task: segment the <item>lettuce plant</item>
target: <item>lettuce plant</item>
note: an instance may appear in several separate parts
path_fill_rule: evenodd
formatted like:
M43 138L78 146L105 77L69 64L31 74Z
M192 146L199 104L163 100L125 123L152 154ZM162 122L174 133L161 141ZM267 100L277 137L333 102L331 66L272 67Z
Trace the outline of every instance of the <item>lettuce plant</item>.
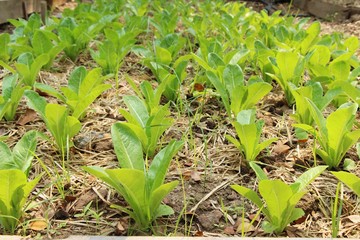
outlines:
M38 113L45 123L47 128L53 136L56 145L63 159L66 157L70 147L73 145L72 138L79 132L81 128L81 124L78 119L74 117L69 115L69 110L64 106L56 104L51 103L47 103L45 99L41 97L35 92L31 90L24 91L27 98L29 107L33 109Z
M360 178L355 175L355 174L347 172L341 171L337 172L331 172L334 176L346 185L359 197L360 197Z
M284 91L285 95L288 105L292 105L294 102L294 98L291 91L291 87L290 83L298 87L302 82L302 77L305 68L306 58L302 57L297 52L293 52L287 51L289 52L279 52L276 54L276 58L272 60L273 69L275 73L266 73L271 77L277 82Z
M72 116L80 120L85 116L86 110L89 106L92 103L105 91L112 87L110 84L104 84L103 82L108 76L103 77L101 73L101 69L99 68L94 69L88 72L84 67L77 67L70 75L67 87L62 87L60 92L49 86L44 84L39 83L35 84L36 88L53 96L56 97L67 105L69 108Z
M165 97L169 100L174 101L177 99L182 81L186 78L187 75L186 70L187 64L190 57L186 56L176 58L181 48L183 48L185 44L185 40L175 34L170 34L172 35L168 35L163 39L155 42L154 51L148 49L143 47L134 47L133 50L136 54L142 57L142 64L149 68L155 76L159 83L166 82L167 84L166 88L163 93Z
M245 84L244 76L242 70L239 65L228 64L223 71L222 75L216 74L212 71L207 71L206 75L219 94L227 112L229 116L236 115L241 111L247 109L254 108L257 103L266 95L271 91L272 87L269 83L264 82L260 79L252 78Z
M293 126L303 129L313 135L321 147L314 150L330 168L337 168L348 150L357 142L360 137L360 129L352 130L358 108L358 104L354 103L347 103L340 106L337 110L333 112L325 119L322 113L315 104L311 100L307 100L311 114L317 126L317 129L309 125L303 124L294 124Z
M1 187L0 196L0 224L4 229L6 233L14 234L16 228L20 222L24 211L24 206L28 197L33 189L39 181L41 177L41 175L37 177L33 180L28 182L26 174L22 171L18 169L0 169L0 183Z
M296 110L292 117L294 119L299 123L306 124L311 126L313 124L314 120L311 114L309 106L306 99L310 99L317 107L321 111L327 107L336 96L342 92L341 87L328 90L324 96L322 87L320 82L309 82L308 85L297 88L294 85L291 91L295 101Z
M264 121L260 120L255 122L255 109L249 109L240 111L237 117L237 121L234 121L233 124L236 130L239 140L238 140L228 135L225 137L238 148L244 156L246 160L250 162L255 160L262 150L269 146L272 143L278 139L276 138L272 138L260 143L260 139L263 125L264 125Z
M4 78L2 85L2 94L0 104L0 120L4 117L7 121L11 121L14 120L17 108L25 90L31 88L27 86L23 86L18 80L18 75L16 74L14 75L10 75Z
M134 44L136 40L135 39L140 32L135 30L127 32L123 28L122 31L117 31L110 29L104 29L106 40L98 42L97 47L97 51L90 49L91 56L96 62L103 70L104 74L116 74L121 66L124 58L128 53L131 48Z
M66 17L65 16L59 24L57 28L58 33L59 37L59 41L65 46L64 51L66 55L73 61L76 61L80 53L84 51L87 47L88 43L101 31L104 26L104 23L86 23L86 22L78 24L74 18Z
M177 8L171 8L171 10L164 9L161 11L155 13L153 19L152 17L151 23L155 28L157 30L155 33L158 38L165 37L166 35L174 33L177 26L179 16Z
M259 179L259 190L260 196L254 191L248 188L238 185L231 185L231 188L255 204L261 211L264 214L266 221L263 222L262 226L265 232L278 234L284 231L285 228L292 222L303 216L305 214L303 210L299 208L296 208L296 204L299 202L303 195L307 193L306 188L311 182L327 168L327 166L320 166L312 168L303 173L294 183L289 185L281 180L273 180L267 179L266 174L261 169L261 168L254 163L250 163L253 168L256 172Z
M120 206L113 206L126 213L135 220L136 226L142 230L148 229L156 218L161 216L173 214L174 212L171 207L160 203L166 195L167 195L178 185L178 181L174 181L164 184L165 176L171 160L180 148L182 147L183 143L179 141L172 141L155 156L150 165L143 158L143 151L141 142L134 131L130 127L123 123L117 123L112 126L112 137L116 155L118 159L120 167L119 169L106 169L95 166L82 168L87 172L99 178L115 189L126 201L129 205L131 209Z
M9 47L10 39L10 35L7 33L1 33L0 36L0 60L6 63L7 62L10 60L10 51Z
M158 145L158 141L159 139L165 131L165 130L169 128L173 122L173 119L169 117L169 104L163 105L164 106L159 105L149 110L148 109L148 105L145 100L141 100L138 96L124 96L123 99L127 107L128 107L128 111L121 109L119 111L124 117L127 121L126 125L134 131L139 138L142 144L144 151L149 158L153 156Z
M23 135L21 139L17 142L12 151L10 149L4 142L0 142L0 155L2 160L0 162L0 170L11 169L18 169L24 172L27 176L31 167L32 161L35 153L37 142L37 137L38 133L35 131L29 131Z
M46 65L49 61L49 55L45 53L40 55L36 57L34 57L32 53L28 52L21 54L18 58L16 63L15 64L16 70L21 78L23 83L28 86L32 87L35 83L38 75L42 67Z

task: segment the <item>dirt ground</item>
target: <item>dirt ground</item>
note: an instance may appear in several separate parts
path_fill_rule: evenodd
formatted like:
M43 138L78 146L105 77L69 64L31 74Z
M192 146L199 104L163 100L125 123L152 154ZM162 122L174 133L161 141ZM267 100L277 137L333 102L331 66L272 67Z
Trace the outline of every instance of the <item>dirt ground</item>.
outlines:
M194 97L186 81L182 90L183 111L179 112L173 105L171 109L175 123L165 134L161 141L164 145L171 139L185 139L185 145L173 161L167 176L167 180L180 180L179 186L163 201L174 209L176 214L167 218L159 219L151 232L139 232L132 228L132 222L128 216L110 208L110 203L125 205L121 197L99 180L85 173L80 167L85 166L117 167L118 163L114 153L109 129L113 123L123 120L118 110L123 105L121 96L134 94L124 79L126 73L136 82L152 80L153 76L139 64L136 56L131 54L126 58L120 74L120 87L108 90L93 104L82 122L83 126L81 132L74 138L75 146L71 150L70 160L62 165L54 147L42 139L38 144L37 157L33 165L32 177L44 171L41 162L46 165L50 175L45 175L32 194L33 206L24 216L24 224L16 234L36 238L63 238L70 235L146 235L150 234L180 236L241 236L241 221L246 222L245 236L269 236L260 227L262 217L255 219L258 209L231 189L229 184L238 184L255 189L257 183L255 174L244 163L239 151L224 138L225 134L233 134L234 130L220 106L222 101L214 97L208 96L201 98ZM268 165L264 169L271 178L279 178L290 183L308 167L313 165L313 156L311 151L312 141L298 143L294 137L291 125L293 121L289 116L292 111L285 103L281 89L276 87L258 106L257 117L266 121L262 136L267 138L276 137L280 139L266 151L262 152L260 160ZM309 193L304 196L300 204L306 215L287 228L282 236L295 237L331 237L331 202L335 193L337 181L330 173L324 173L309 188ZM45 124L33 111L29 110L24 100L18 110L18 119L13 122L0 121L0 133L9 137L7 143L12 147L25 132L32 129L47 132ZM344 187L344 202L339 237L360 238L360 210L359 201L353 193ZM76 65L64 58L49 72L41 72L40 80L56 88L66 83L70 72L80 64L92 69L95 65L89 55L83 54ZM323 35L337 30L347 35L354 35L360 38L360 22L321 22ZM355 173L360 173L360 165L358 156L354 147L346 156L357 162ZM1 31L11 31L10 25L1 25ZM261 4L252 6L261 9Z

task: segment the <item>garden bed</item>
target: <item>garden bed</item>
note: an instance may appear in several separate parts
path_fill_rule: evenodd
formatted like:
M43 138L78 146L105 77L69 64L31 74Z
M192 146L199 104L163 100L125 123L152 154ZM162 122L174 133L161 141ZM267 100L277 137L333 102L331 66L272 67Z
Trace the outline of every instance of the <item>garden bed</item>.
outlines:
M260 225L264 222L264 214L258 214L259 208L233 190L229 185L238 184L257 191L259 180L241 152L225 135L230 135L235 138L237 134L233 126L233 116L228 114L218 91L210 82L204 70L207 66L193 56L201 56L199 48L207 42L198 37L202 34L212 41L218 40L224 48L216 53L223 54L235 49L247 48L246 38L251 36L239 35L231 27L233 23L240 29L242 24L231 22L230 15L243 14L244 18L253 15L265 24L267 16L242 7L239 2L230 2L225 5L218 1L196 3L191 1L174 1L179 10L179 18L173 23L174 12L157 2L146 8L129 4L122 6L120 16L102 5L104 11L100 14L96 8L83 21L80 13L66 10L48 25L50 29L67 16L80 21L97 23L103 21L105 26L116 29L122 29L133 15L153 19L145 21L144 28L135 38L118 71L104 80L110 87L90 105L81 121L81 129L73 138L73 145L62 158L42 117L28 105L29 98L22 98L13 120L0 122L0 132L8 146L13 147L26 132L34 130L45 134L50 140L43 137L39 138L33 162L28 179L43 175L29 197L30 204L14 234L36 238L65 238L71 235L134 235L218 237L233 236L260 237L321 238L333 236L332 215L338 181L327 169L308 186L308 191L296 206L304 210L304 215L290 224L281 234L267 234ZM156 219L149 230L139 230L128 214L110 207L113 203L127 208L127 204L116 191L94 176L84 171L83 166L95 166L114 169L119 167L112 140L111 125L128 120L120 108L128 109L124 96L138 94L130 82L137 86L146 81L154 88L159 86L158 77L143 60L146 56L141 46L153 51L158 40L174 32L186 40L175 59L188 55L186 68L181 72L186 75L173 102L162 96L160 106L167 104L173 122L164 132L157 142L155 153L169 144L172 140L183 141L183 145L175 155L168 169L165 182L180 181L177 186L162 202L173 208L175 214ZM267 79L272 90L256 104L256 118L264 121L260 139L278 138L275 142L263 150L256 158L269 179L279 179L290 184L315 164L324 164L318 155L314 164L314 140L311 133L306 141L295 135L293 124L297 122L289 116L294 112L293 104L288 104L284 91L275 80ZM100 29L77 55L73 57L74 49L65 54L62 50L49 69L40 71L36 80L57 90L67 85L71 74L78 66L84 66L89 71L100 66L90 51L97 52L105 38ZM360 238L360 214L359 201L355 193L344 185L342 189L342 207L338 237ZM345 35L338 38L345 39L352 35L360 37L359 22L349 23L321 22L321 36L339 31ZM265 79L270 77L259 69L262 63L254 63L250 53L243 60L239 59L246 81L253 75ZM355 165L349 171L358 175L360 170L358 153L354 145L344 157L353 160ZM281 17L272 17L286 28L301 32L295 27L301 19L285 20ZM67 106L43 89L36 91L49 102ZM322 111L326 117L337 109L333 104ZM300 76L307 81L312 77L308 69ZM11 73L0 68L0 80ZM106 13L114 18L95 19ZM284 43L293 44L290 40L279 34ZM221 29L212 19L224 22ZM283 44L269 49L287 49ZM316 19L310 19L304 26L309 27ZM357 111L354 129L358 126L359 115ZM342 160L336 171L342 170L344 166ZM255 29L255 20L247 28ZM8 59L9 65L14 66L15 60ZM75 7L75 3L69 3L69 7ZM359 49L353 55L359 57ZM173 68L167 74L175 74ZM90 11L85 6L81 11ZM209 51L217 49L209 46ZM159 58L167 56L164 52ZM354 78L359 81L358 75Z

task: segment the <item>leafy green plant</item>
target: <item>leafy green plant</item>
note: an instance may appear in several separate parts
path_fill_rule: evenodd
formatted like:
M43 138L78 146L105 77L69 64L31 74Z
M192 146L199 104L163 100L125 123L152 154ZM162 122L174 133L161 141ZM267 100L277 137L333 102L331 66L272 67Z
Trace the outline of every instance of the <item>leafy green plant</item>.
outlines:
M9 61L10 59L10 53L9 46L8 46L10 42L10 34L6 33L1 33L0 36L0 60L5 62L5 63Z
M35 31L41 27L42 26L42 22L40 14L34 13L32 14L31 14L28 20L21 18L17 20L15 19L8 19L8 22L12 24L15 28L11 37L13 41L17 41L19 39L31 39Z
M247 109L254 108L257 103L266 95L271 91L272 87L269 83L264 82L258 78L252 78L245 84L244 76L242 70L239 65L228 64L223 71L223 75L216 74L212 71L207 71L206 75L219 94L227 112L229 116L236 115L241 111Z
M73 61L76 61L80 53L84 51L87 47L88 43L101 31L105 24L100 22L98 23L93 23L93 24L85 22L78 24L75 19L70 17L64 17L57 27L59 37L59 41L65 46L64 51L66 55Z
M39 181L41 177L41 174L33 180L28 182L26 174L22 170L16 169L7 169L5 170L0 170L0 183L1 187L0 196L0 224L4 229L6 233L14 234L16 228L20 222L22 216L24 211L23 208L25 204L28 197L33 189Z
M297 88L293 86L292 90L291 90L295 100L296 112L290 116L299 123L310 125L313 125L314 120L311 114L308 103L307 104L307 99L310 99L317 107L321 111L327 107L335 97L342 92L341 88L336 88L328 90L324 96L322 87L320 82L315 82L311 81L305 86Z
M302 197L303 195L307 193L306 188L311 182L327 168L327 166L320 166L312 168L303 173L294 183L289 185L281 180L273 180L267 179L266 175L259 166L254 163L250 163L250 164L256 172L259 179L259 190L260 196L254 191L248 188L238 185L231 185L231 188L255 204L261 211L267 220L263 222L262 226L265 232L272 233L279 233L283 232L287 225L296 220L305 214L303 210L299 208L296 208L296 205Z
M171 160L180 148L182 147L183 143L179 141L172 141L155 156L150 165L143 158L142 142L138 139L137 134L130 129L130 127L123 123L117 123L112 126L112 137L115 150L119 163L121 169L106 169L94 166L82 168L89 173L99 178L115 189L126 200L130 207L130 209L119 206L113 206L126 213L135 220L136 226L142 230L148 229L153 221L160 216L169 215L174 213L171 207L160 203L166 195L167 195L178 185L178 181L174 181L164 184L165 176Z
M341 171L337 172L331 172L334 176L342 182L352 190L356 195L360 197L360 178L355 175L355 174L347 172Z
M169 34L165 38L155 42L154 51L152 51L147 48L137 46L132 49L138 55L142 57L142 64L149 68L155 76L159 83L166 82L166 88L163 93L165 97L169 100L174 101L177 99L182 81L186 78L187 75L186 70L187 64L190 57L186 55L182 57L177 58L179 51L184 47L185 43L185 38L180 37L176 34Z
M247 110L241 110L237 116L237 120L232 123L236 130L239 140L236 139L226 134L226 139L235 145L241 152L244 156L246 160L250 162L255 160L261 151L267 147L272 143L278 139L276 138L272 138L260 143L260 139L263 125L264 125L264 121L260 120L255 122L256 115L255 117L256 109L251 109Z
M58 54L62 51L64 47L62 43L57 44L56 42L59 42L57 35L49 30L43 29L36 29L31 39L24 38L18 39L15 43L11 43L10 47L12 51L12 55L13 59L18 58L22 53L27 52L31 53L35 58L43 54L47 54L49 58L48 63L42 68L49 69L52 65L54 60Z
M284 91L285 95L288 105L292 105L294 102L294 98L292 94L291 87L290 83L297 87L302 83L302 77L305 68L306 58L302 57L296 52L289 52L291 51L283 52L285 51L276 53L276 58L273 59L272 63L274 74L266 73L275 80L281 87Z
M177 14L178 10L179 9L173 8L171 8L171 10L164 9L161 11L155 13L153 19L152 17L151 23L155 28L157 30L155 33L158 38L164 37L170 34L174 33L178 23L179 15Z
M60 152L63 160L67 156L69 149L73 144L71 139L79 132L81 128L81 124L78 119L72 116L69 116L69 110L64 106L56 104L51 103L47 103L45 99L41 97L35 92L31 90L24 91L27 98L29 107L33 109L38 113L45 123L47 128L50 132L55 140L55 144Z
M124 28L122 31L117 31L110 29L104 29L106 40L104 41L99 41L97 45L97 51L90 49L91 56L103 70L104 74L110 74L108 73L116 74L121 66L124 58L128 53L131 48L134 44L136 40L135 41L136 36L142 31L136 30L126 32Z
M28 86L32 87L35 83L38 75L42 67L48 63L49 61L49 55L47 54L42 54L36 57L32 56L34 55L29 52L28 52L21 54L18 58L16 63L15 64L16 70L21 78L23 83Z
M24 172L27 176L31 167L33 157L35 153L37 142L37 137L38 133L35 131L29 131L23 135L21 139L17 142L12 151L10 149L4 142L0 142L0 156L2 160L0 162L0 170L11 169L18 169Z
M124 96L123 99L125 103L128 108L128 111L121 109L119 111L124 117L127 121L126 125L134 131L139 138L142 144L144 151L149 158L153 156L158 145L158 141L159 139L165 131L165 130L169 128L173 122L173 119L169 117L169 104L163 105L164 106L159 105L152 108L148 110L148 104L144 99L142 100L137 96ZM149 87L144 90L148 91ZM151 95L151 90L149 92Z
M316 140L320 145L321 148L316 148L315 151L321 158L330 168L334 168L338 167L346 152L357 142L360 137L360 129L352 131L352 127L355 120L358 104L354 103L349 103L341 105L337 110L333 112L325 119L322 113L312 101L308 99L308 104L311 114L314 119L317 126L317 129L309 125L303 124L294 124L293 126L304 130L315 136Z
M2 85L2 94L0 104L0 120L4 117L7 121L11 121L14 120L17 108L25 90L31 88L27 86L23 86L18 80L18 75L16 74L14 75L10 75L4 78Z
M94 69L88 72L84 67L78 67L74 69L69 78L68 85L67 87L61 87L61 93L48 85L43 84L39 83L35 84L36 88L53 96L56 97L63 102L66 103L70 110L72 116L80 120L85 116L86 110L89 106L92 103L105 91L111 88L111 84L104 84L103 82L108 76L103 77L101 73L101 69L99 68Z

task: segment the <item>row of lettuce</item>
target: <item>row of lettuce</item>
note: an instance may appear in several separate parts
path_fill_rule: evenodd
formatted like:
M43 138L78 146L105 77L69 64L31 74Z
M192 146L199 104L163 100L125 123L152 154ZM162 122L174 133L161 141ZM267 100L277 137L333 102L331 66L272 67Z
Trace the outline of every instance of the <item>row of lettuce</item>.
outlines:
M186 83L193 87L194 96L213 95L221 99L225 116L232 121L237 136L225 136L229 141L236 146L256 173L259 180L259 195L254 191L238 185L231 187L258 206L266 219L263 225L265 231L281 233L288 224L302 216L304 211L294 207L306 192L306 186L325 170L326 166L314 166L297 179L294 184L289 185L280 180L269 180L255 161L260 153L277 139L260 140L264 121L256 119L257 104L272 91L274 83L283 90L287 104L294 107L294 129L298 139L307 138L310 133L319 146L313 148L314 156L319 155L323 163L332 169L338 168L348 150L357 142L360 136L360 130L354 128L360 95L360 91L357 85L360 72L360 63L355 54L360 43L357 37L345 38L339 33L321 35L320 23L292 17L281 17L279 11L270 16L265 12L256 12L237 2L205 1L200 3L193 1L173 1L171 5L166 1L129 0L124 1L95 0L93 4L80 4L73 10L65 9L61 18L51 17L44 26L39 16L34 14L27 20L9 20L15 27L12 34L0 33L0 65L9 73L3 80L0 101L0 117L6 121L14 120L19 104L25 95L28 106L36 111L44 122L52 137L33 131L27 132L12 150L1 141L0 185L7 189L0 194L0 224L6 232L14 233L23 213L23 207L29 194L42 176L37 176L34 180L27 182L36 148L38 137L45 138L56 146L62 160L69 159L72 138L80 132L88 107L106 90L119 86L119 71L127 55L134 54L141 58L139 63L150 70L158 83L155 90L147 80L137 86L130 77L125 78L136 94L122 98L127 108L119 110L125 121L116 123L111 128L112 139L120 169L106 169L98 167L84 167L84 170L100 178L122 195L130 207L115 206L120 210L130 215L140 229L148 229L157 217L174 213L171 208L161 203L164 197L178 185L177 181L164 183L167 170L172 159L181 148L184 142L172 140L160 151L159 141L165 131L172 126L173 120L170 116L170 106L181 102L181 91ZM70 60L77 64L79 57L89 55L99 68L88 70L83 66L76 67L68 78L68 85L55 88L38 81L39 71L54 71L54 62ZM356 186L360 181L353 173L333 172L336 177L343 181L359 195L360 191ZM50 103L39 92L55 97L58 103ZM329 105L336 109L325 118L323 112ZM161 105L162 96L168 100L167 104ZM194 88L197 84L206 88L201 90ZM112 78L116 80L114 84L108 84Z

